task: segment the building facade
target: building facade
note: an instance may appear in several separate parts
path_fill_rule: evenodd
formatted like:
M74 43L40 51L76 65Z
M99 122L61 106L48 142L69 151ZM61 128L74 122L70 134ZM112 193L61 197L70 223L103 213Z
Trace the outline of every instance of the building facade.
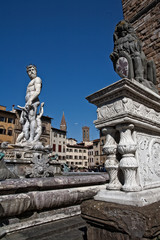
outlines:
M51 131L51 140L50 140L52 148L52 156L58 155L58 159L60 163L66 163L66 131L64 131L60 129L54 128L52 126Z
M7 111L5 106L0 106L0 145L3 142L7 142L11 144L14 144L15 142L15 130L16 118L16 114L14 112L8 111Z
M71 166L73 167L84 168L88 168L88 147L83 144L85 143L76 143L78 142L74 139L73 139L69 138L71 139L67 139L66 156L66 162L70 168Z

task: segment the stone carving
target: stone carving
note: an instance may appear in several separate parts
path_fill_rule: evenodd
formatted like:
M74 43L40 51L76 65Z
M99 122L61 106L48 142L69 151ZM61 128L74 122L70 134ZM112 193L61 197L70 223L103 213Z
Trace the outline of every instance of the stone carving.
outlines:
M42 155L42 157L37 153L35 153L34 156L31 161L32 161L31 168L28 168L26 171L26 177L32 178L34 177L38 178L41 177L53 177L54 175L54 167L49 164L50 159L49 161L48 155Z
M160 139L152 139L149 145L149 153L150 157L153 167L154 172L159 178L160 176L160 160L159 162L160 156Z
M105 104L105 105L98 108L97 111L97 116L98 120L103 119L110 119L119 115L121 115L125 113L129 113L136 116L143 117L143 119L154 121L158 123L160 122L160 112L158 112L153 109L148 107L141 103L139 103L133 100L126 97L119 99L111 103Z
M122 169L124 176L124 185L122 186L122 190L127 191L136 191L140 190L140 188L137 183L137 175L136 177L138 165L137 161L135 157L135 154L137 147L134 141L133 140L131 133L131 131L134 127L134 125L132 124L122 124L115 127L118 129L120 133L120 141L118 145L118 150L121 155L122 153L122 158L120 161L120 168Z
M109 127L107 128L103 128L102 131L103 134L106 135L106 142L104 146L103 147L103 151L107 156L106 163L105 161L105 166L107 170L109 173L110 178L110 182L107 186L107 190L108 189L116 190L121 188L121 183L119 182L118 175L119 163L117 159L116 158L117 148L117 144L115 140L115 130L113 127Z
M126 77L130 79L134 78L135 79L139 82L153 90L153 91L158 92L155 86L156 84L156 74L155 65L153 61L154 60L147 61L147 60L143 51L142 52L142 47L141 43L136 34L133 28L130 23L124 20L121 20L116 26L114 34L114 49L110 56L110 57L113 62L114 68L121 78L125 78Z
M16 174L11 172L7 167L4 161L4 158L5 154L1 152L0 153L0 181L8 179L11 179L9 178L14 179L19 178Z
M29 77L31 81L29 83L27 87L26 95L25 99L26 103L24 107L17 106L22 110L20 118L20 122L22 126L22 131L19 135L17 139L16 144L22 146L29 146L36 150L43 149L42 143L40 142L39 141L42 131L41 117L43 113L43 109L44 103L41 103L41 106L38 97L41 91L42 85L42 81L37 75L37 69L35 65L31 65L27 66L27 72ZM37 114L37 109L40 104L40 107L39 114Z

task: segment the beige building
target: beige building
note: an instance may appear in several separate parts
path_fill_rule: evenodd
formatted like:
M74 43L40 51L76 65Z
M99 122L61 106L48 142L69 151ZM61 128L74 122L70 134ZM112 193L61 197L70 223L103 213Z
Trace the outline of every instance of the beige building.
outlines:
M66 131L60 130L62 129L57 129L52 127L51 130L51 140L52 152L52 156L58 155L58 159L60 162L61 163L66 163Z
M15 128L16 114L10 111L7 111L5 106L0 106L0 145L3 142L7 142L11 144L15 143Z
M68 165L69 166L77 166L79 168L88 168L88 147L83 144L85 143L76 143L78 142L74 139L70 139L72 138L68 139L67 139L66 156L66 162Z
M52 154L50 154L54 157L56 155L58 155L58 159L60 163L66 163L66 143L67 145L66 138L66 133L67 127L64 114L63 112L62 121L61 119L60 129L54 128L53 127L51 128L50 139L50 143L52 147Z

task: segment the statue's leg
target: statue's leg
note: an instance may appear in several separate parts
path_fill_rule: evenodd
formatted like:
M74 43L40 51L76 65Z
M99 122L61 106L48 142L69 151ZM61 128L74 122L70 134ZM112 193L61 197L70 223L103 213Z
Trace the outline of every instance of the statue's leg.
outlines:
M144 78L144 68L142 64L141 57L140 59L140 55L137 51L135 54L134 52L133 64L134 62L134 69L135 79L139 81L139 80L143 80Z
M36 119L37 107L34 106L34 108L30 110L29 114L30 128L30 133L29 142L32 142L34 140L36 128Z
M30 135L29 134L29 121L27 120L23 127L23 131L25 139L28 140Z

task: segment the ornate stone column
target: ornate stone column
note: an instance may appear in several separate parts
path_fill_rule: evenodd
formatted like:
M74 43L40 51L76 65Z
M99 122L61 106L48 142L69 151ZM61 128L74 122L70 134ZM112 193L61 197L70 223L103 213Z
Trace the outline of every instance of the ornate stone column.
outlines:
M115 140L115 129L112 127L106 127L108 128L103 128L102 131L103 134L106 135L106 142L103 148L104 153L107 155L107 160L106 158L105 166L109 173L110 178L110 182L107 186L107 189L114 190L119 190L121 187L121 183L119 182L118 175L119 162L118 161L116 158L117 146L117 144Z
M122 169L124 176L124 185L122 186L122 190L125 191L138 191L140 190L140 186L138 186L136 176L138 165L137 161L135 157L135 154L137 147L132 137L131 132L131 131L134 127L134 125L133 124L129 124L125 123L127 124L122 124L117 126L116 129L119 130L120 134L120 141L118 145L118 150L121 155L122 153L122 158L120 162L120 168Z

